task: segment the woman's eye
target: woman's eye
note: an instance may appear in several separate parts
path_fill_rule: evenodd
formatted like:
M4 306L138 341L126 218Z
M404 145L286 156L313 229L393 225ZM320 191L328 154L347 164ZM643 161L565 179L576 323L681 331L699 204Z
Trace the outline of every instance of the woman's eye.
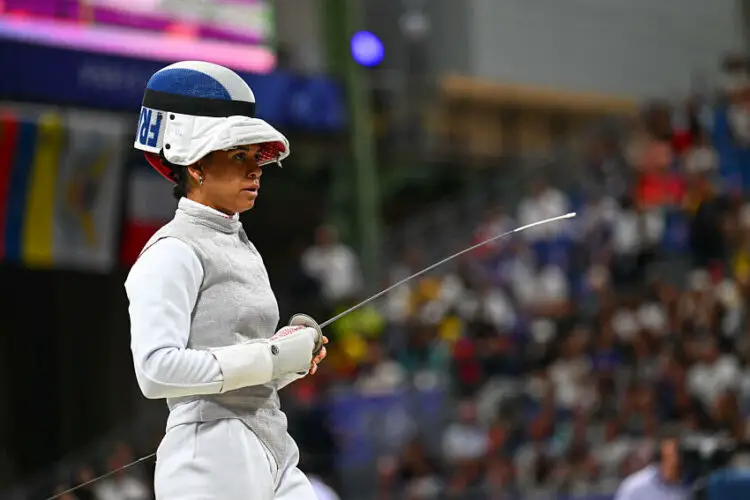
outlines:
M243 162L245 161L247 157L246 153L239 153L235 155L234 155L233 159L238 162Z

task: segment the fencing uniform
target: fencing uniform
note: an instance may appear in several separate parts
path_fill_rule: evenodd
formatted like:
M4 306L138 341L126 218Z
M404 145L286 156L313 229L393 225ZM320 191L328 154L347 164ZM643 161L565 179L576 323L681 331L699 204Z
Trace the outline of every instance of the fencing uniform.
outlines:
M314 334L304 326L287 327L274 334L280 315L263 261L243 230L237 214L232 217L182 197L174 217L148 241L124 284L130 303L132 349L136 376L141 390L147 398L166 399L170 411L165 436L157 452L155 487L157 500L226 500L315 499L313 488L298 467L298 448L287 432L287 420L280 408L278 389L306 374L315 346ZM233 72L210 64L189 62L171 66L154 76L156 110L143 112L139 132L150 119L154 123L135 141L138 148L150 152L149 161L155 166L155 150L173 149L171 160L184 165L212 151L243 144L273 144L264 161L278 160L288 148L287 140L262 120L233 114L246 111L251 94L248 87L244 102L235 100L245 84ZM205 111L217 101L217 95L229 98L219 112ZM191 99L199 102L195 109L212 114L208 117L191 116ZM153 117L158 113L177 124L171 130ZM175 105L183 114L173 113L166 107ZM170 178L162 163L161 173ZM166 90L174 92L163 99Z
M287 432L287 420L279 405L278 389L298 377L294 374L259 386L246 387L221 394L223 379L220 363L208 349L272 337L279 319L277 304L261 257L247 237L238 220L183 198L173 220L152 237L128 277L126 288L131 303L132 347L137 378L146 396L166 399L170 409L166 435L158 451L155 484L158 499L220 498L225 499L286 498L315 498L311 485L296 467L298 458L297 446ZM185 344L192 355L182 362L166 360Z

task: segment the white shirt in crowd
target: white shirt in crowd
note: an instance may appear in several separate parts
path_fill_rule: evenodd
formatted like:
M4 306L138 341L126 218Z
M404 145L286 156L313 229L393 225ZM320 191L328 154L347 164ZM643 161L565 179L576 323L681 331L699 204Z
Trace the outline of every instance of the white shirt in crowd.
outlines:
M547 266L536 272L523 263L517 263L512 272L512 281L515 293L521 304L528 307L557 302L569 299L569 284L564 272L558 266Z
M302 266L305 272L320 281L323 295L328 301L335 302L359 291L362 284L362 277L357 256L353 250L347 246L339 243L324 247L320 246L313 246L307 249L302 256Z
M611 325L615 334L623 341L630 342L640 330L644 330L653 335L662 336L668 334L668 315L663 305L655 302L649 302L643 304L636 309L621 308L616 310L611 319Z
M710 407L714 404L715 400L726 391L736 387L739 383L741 374L739 366L734 356L726 355L721 357L711 364L705 363L697 363L690 368L687 373L687 384L690 392L700 399L703 403Z
M489 442L488 441L487 432L478 425L471 425L460 423L452 423L446 430L443 436L442 448L444 457L448 460L468 460L477 459L483 456L487 450Z
M357 379L356 386L360 392L368 394L376 394L389 393L397 389L403 385L406 380L406 372L398 362L388 359L379 362L369 373L360 375Z
M687 488L681 485L674 485L665 483L660 477L657 465L650 465L645 468L631 475L623 481L615 496L615 500L639 500L643 499L656 500L686 500L691 497Z
M639 214L632 210L627 210L619 213L615 219L613 230L613 246L616 253L620 255L631 255L636 254L650 245L657 243L660 239L664 230L664 220L660 213L656 212L648 212Z
M490 289L482 298L480 306L481 315L483 320L501 330L512 328L517 320L516 314L512 303L506 294L500 289Z
M717 170L719 163L718 153L712 147L698 147L690 150L687 155L685 162L685 170L687 173L694 174L709 173Z
M596 402L596 392L594 387L589 383L592 367L591 362L587 359L582 357L573 359L564 359L556 361L550 368L550 378L554 385L557 404L562 408L572 409L578 406L586 408L590 407Z
M146 500L152 498L149 490L142 481L134 477L127 475L116 480L106 480L99 483L94 490L97 500Z
M630 453L634 445L628 437L620 436L613 440L596 447L593 451L594 458L601 467L602 475L606 477L619 477L619 469L621 465Z
M525 198L521 203L518 210L518 223L523 226L537 222L546 219L566 214L569 210L570 202L564 193L554 188L546 188L540 195ZM534 227L524 231L524 235L530 240L535 241L553 238L563 233L567 227L565 221L553 224L548 224Z

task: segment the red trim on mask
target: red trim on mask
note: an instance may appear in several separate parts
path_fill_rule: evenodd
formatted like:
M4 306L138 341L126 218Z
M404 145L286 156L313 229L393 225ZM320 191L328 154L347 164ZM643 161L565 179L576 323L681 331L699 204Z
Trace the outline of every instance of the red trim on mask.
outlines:
M171 169L165 165L163 163L159 155L155 153L145 152L144 151L144 155L149 164L155 169L164 177L172 183L177 183L173 173Z

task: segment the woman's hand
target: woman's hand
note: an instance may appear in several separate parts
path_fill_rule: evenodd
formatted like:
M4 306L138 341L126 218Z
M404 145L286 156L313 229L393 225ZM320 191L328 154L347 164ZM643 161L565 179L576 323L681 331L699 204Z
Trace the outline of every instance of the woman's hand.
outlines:
M327 350L325 346L328 342L328 338L325 336L323 336L322 339L323 346L318 354L312 360L308 374L311 375L315 374L318 369L318 364L325 359L327 354Z

